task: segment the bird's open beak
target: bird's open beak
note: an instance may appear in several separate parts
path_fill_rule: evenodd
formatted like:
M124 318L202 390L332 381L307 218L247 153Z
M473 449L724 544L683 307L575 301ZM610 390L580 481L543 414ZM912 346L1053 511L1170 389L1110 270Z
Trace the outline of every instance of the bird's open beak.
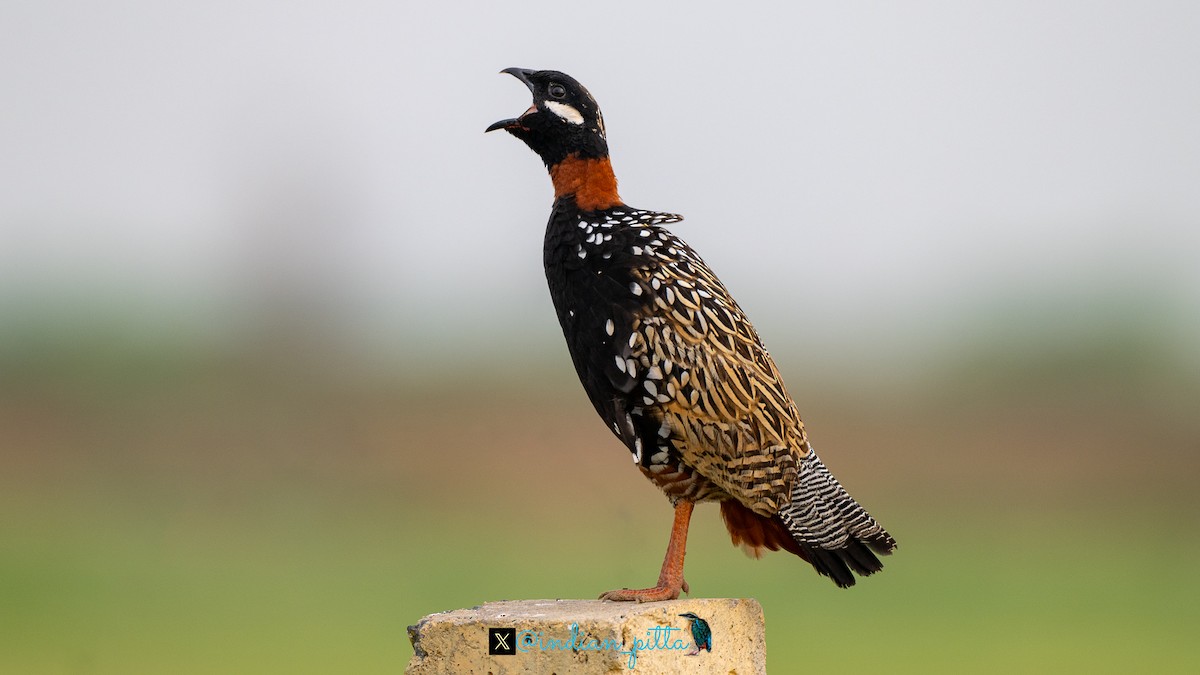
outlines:
M526 116L537 112L536 105L531 105L520 117L502 120L496 122L488 127L485 131L485 133L500 129L511 129L523 127L522 119ZM513 67L505 69L499 72L512 75L525 84L532 93L534 86L528 77L536 71L526 69Z

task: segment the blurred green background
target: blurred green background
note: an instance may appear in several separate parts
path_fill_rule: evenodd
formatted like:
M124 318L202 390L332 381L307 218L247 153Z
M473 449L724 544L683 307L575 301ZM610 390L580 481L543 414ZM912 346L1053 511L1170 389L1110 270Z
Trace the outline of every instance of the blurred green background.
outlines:
M62 1L0 3L0 673L396 673L412 655L405 629L426 614L506 598L579 598L654 581L668 535L671 510L591 412L570 365L541 277L541 240L551 192L542 166L518 141L481 131L530 105L523 86L495 72L510 66L563 69L601 100L622 194L631 205L686 214L675 228L720 274L769 345L826 464L901 543L884 572L845 592L781 553L755 562L731 546L713 505L699 507L690 534L687 578L698 596L757 597L766 609L771 672L1200 672L1200 189L1200 5L1174 2L826 3L653 4L644 2L483 4L242 0L184 4Z
M499 599L594 596L608 588L653 582L665 543L671 511L597 420L574 381L564 350L545 334L505 368L367 369L348 354L280 338L217 351L135 344L80 331L78 339L29 334L4 353L0 398L0 671L17 673L132 672L396 672L411 654L404 629L425 614ZM758 598L766 609L771 670L822 669L933 672L1190 672L1200 664L1194 632L1200 618L1196 492L1199 380L1155 340L1156 326L1135 323L1073 337L1070 351L1044 350L989 332L925 373L888 382L859 371L825 372L799 339L774 344L826 463L901 541L884 572L844 592L783 553L754 562L729 545L715 507L701 506L693 523L687 574L696 594Z

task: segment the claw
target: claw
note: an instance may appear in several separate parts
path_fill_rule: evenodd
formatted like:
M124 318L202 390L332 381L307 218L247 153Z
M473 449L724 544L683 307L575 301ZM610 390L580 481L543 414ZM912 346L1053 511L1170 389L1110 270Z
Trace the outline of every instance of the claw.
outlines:
M609 591L600 596L601 600L617 601L652 602L678 599L681 590L680 586L657 586L653 588L632 590L624 589Z

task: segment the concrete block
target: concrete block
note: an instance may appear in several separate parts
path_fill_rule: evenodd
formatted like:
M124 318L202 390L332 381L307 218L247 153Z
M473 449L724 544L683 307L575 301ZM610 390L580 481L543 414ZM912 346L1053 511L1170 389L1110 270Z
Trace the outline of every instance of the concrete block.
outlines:
M639 604L593 600L534 600L491 602L480 606L428 615L408 630L415 653L406 670L406 675L446 675L575 674L637 672L663 674L700 673L749 675L765 673L765 632L762 606L754 599L705 599L701 598ZM706 620L712 632L712 650L695 653L688 620L678 615L690 612Z

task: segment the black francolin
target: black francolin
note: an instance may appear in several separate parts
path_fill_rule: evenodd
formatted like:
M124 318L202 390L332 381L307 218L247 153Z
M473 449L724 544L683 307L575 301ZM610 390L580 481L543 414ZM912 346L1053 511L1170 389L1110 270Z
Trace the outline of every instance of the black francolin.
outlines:
M687 529L694 503L716 500L733 541L758 558L764 550L789 550L843 588L855 584L854 572L866 576L883 568L876 554L891 554L897 543L842 487L815 454L795 405L758 334L718 278L690 247L663 227L682 216L628 207L618 195L601 114L595 99L576 80L560 72L510 68L503 71L522 81L533 93L533 105L519 117L494 123L487 131L503 129L527 144L546 163L556 194L545 235L544 264L550 292L576 371L597 413L631 453L636 467L666 494L676 509L673 529L657 586L646 589L609 591L603 599L646 601L673 599L688 588L682 573Z

